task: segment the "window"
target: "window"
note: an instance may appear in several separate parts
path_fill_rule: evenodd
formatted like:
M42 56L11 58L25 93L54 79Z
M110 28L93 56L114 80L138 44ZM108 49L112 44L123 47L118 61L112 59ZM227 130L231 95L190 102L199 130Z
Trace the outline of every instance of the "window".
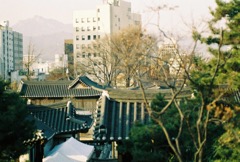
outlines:
M79 19L77 17L75 21L77 23L79 23Z
M89 43L88 45L88 49L91 49L91 45Z
M98 17L98 21L100 21L100 17Z
M85 58L85 53L83 51L82 56L82 58Z
M98 30L100 30L100 26L98 26Z
M96 53L92 54L95 56L93 57L96 57Z
M77 34L76 39L77 40L79 40L79 36Z
M85 28L83 27L80 28L82 29L80 30L85 31Z
M83 18L81 18L81 22L84 23L85 21L85 19Z
M97 12L100 12L100 9L98 7Z
M100 35L98 35L98 39L100 39Z
M140 22L139 21L135 21L135 25L140 25Z
M82 44L82 49L85 49L85 44Z
M120 18L118 18L118 22L120 22Z
M78 44L76 44L76 49L79 49L80 47L80 45Z
M79 27L76 27L76 32L80 31L79 30Z
M93 22L96 22L96 17L93 17Z
M82 40L85 40L85 36L83 34L82 36Z
M87 22L90 22L90 18L87 18Z
M93 25L93 31L97 30L96 29L95 25L94 27Z
M88 53L88 57L91 57L91 53Z
M91 40L91 36L89 34L88 36L88 40Z
M96 35L93 35L93 39L96 40Z
M87 30L88 31L90 31L90 27L88 25Z

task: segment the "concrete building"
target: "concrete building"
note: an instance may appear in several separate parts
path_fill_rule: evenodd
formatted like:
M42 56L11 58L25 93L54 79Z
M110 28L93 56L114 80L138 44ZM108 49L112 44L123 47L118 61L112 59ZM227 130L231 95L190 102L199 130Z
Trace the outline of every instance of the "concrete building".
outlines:
M131 10L131 3L121 0L105 0L102 5L97 6L96 9L91 10L87 10L75 11L73 15L73 20L74 36L73 40L74 54L74 64L75 74L79 74L82 70L78 68L78 64L84 62L86 63L87 59L85 59L91 57L94 59L99 56L89 53L88 54L84 53L84 48L88 46L94 40L102 38L107 35L110 35L120 30L132 25L141 25L141 18L140 14L132 13Z
M16 71L23 69L22 61L23 59L23 43L22 34L14 31L9 26L9 22L7 21L2 21L4 22L0 22L0 75L3 79L8 80L10 80L11 76L11 72Z
M179 51L177 45L172 43L165 43L164 45L163 43L159 49L159 56L162 63L163 64L165 64L169 66L169 72L170 76L174 76L178 75L180 77L182 76L184 72L182 68L183 65L188 63L188 59L185 55L185 54Z

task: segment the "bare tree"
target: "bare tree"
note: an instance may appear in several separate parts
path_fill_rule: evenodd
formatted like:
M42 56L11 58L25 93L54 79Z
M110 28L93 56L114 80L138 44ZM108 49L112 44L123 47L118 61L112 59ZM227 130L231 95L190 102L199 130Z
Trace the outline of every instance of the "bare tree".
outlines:
M183 113L183 108L179 103L178 97L186 85L191 85L194 93L193 97L199 97L198 101L197 120L192 126L188 125L189 129L188 133L192 136L191 141L193 145L194 154L192 160L196 162L202 162L206 143L207 143L209 131L209 124L213 122L216 123L223 123L232 118L234 107L224 100L224 96L230 92L229 89L230 85L227 84L228 78L224 80L221 76L222 71L229 58L229 55L224 55L224 32L220 30L217 34L215 39L217 48L210 48L216 55L210 60L206 60L196 55L196 48L199 42L203 40L199 32L196 27L192 27L193 40L194 42L192 48L187 51L183 51L173 38L166 33L161 29L159 24L156 24L161 34L173 44L174 52L172 53L177 59L178 66L176 68L176 74L171 76L171 80L165 71L160 75L164 75L164 80L166 84L171 91L172 97L165 106L158 111L152 109L146 97L143 85L142 86L141 78L138 78L148 112L154 121L162 128L169 146L172 150L177 160L180 162L184 161L182 150L187 148L180 147L180 142L185 142L180 139L183 133L184 122L189 123L187 115ZM175 105L179 116L179 123L178 132L173 138L166 127L166 123L162 120L161 116L167 112L171 105ZM226 84L225 88L218 89L219 84ZM160 61L164 61L162 57L156 57L156 60ZM155 11L158 15L161 8L156 8L160 10ZM181 54L185 52L185 56Z
M82 53L82 61L78 65L82 72L82 73L86 73L95 77L100 81L98 82L103 82L107 85L112 85L115 78L118 74L118 69L120 61L118 56L111 50L111 42L109 36L106 35L104 38L96 40L91 44L87 45L86 48L83 44L82 48L83 52Z
M26 74L27 80L31 80L30 79L33 74L33 68L32 66L37 60L41 54L41 53L36 54L36 52L34 46L34 44L33 46L30 42L28 46L27 56L25 57L23 61L23 65L24 69L28 70L27 71Z
M155 46L155 40L151 37L142 31L140 27L136 26L132 26L122 30L109 36L108 35L101 39L97 40L91 44L87 46L83 46L84 50L83 49L82 60L78 65L84 74L85 73L95 76L100 82L104 81L103 82L108 85L117 85L117 81L121 80L121 76L124 78L125 86L128 87L130 86L130 81L134 79L135 76L142 77L140 76L146 75L149 70L150 66L149 60L153 50Z
M131 86L130 83L131 80L135 81L135 77L141 77L146 76L149 74L151 66L150 65L150 60L156 47L156 41L154 37L147 34L138 26L134 26L127 28L114 35L113 36L111 40L113 46L112 47L113 51L117 54L121 61L121 65L120 69L123 76L125 80L125 87L127 87Z

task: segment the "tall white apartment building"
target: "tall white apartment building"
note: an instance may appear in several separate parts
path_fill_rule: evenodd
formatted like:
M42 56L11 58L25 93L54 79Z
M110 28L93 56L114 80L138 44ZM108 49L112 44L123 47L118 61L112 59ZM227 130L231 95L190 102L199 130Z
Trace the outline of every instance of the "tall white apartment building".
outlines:
M141 25L141 14L131 13L131 3L121 0L105 0L102 5L97 6L95 10L88 10L74 11L73 17L74 39L73 37L74 55L74 59L75 73L80 71L76 65L80 62L87 61L84 59L86 56L83 49L89 45L94 40L102 38L107 35L111 35L113 33L132 25ZM89 53L87 57L95 57L97 56Z
M0 75L3 79L8 80L9 80L11 76L11 72L14 71L19 70L23 68L22 62L23 58L23 43L22 34L14 31L9 26L9 22L7 21L2 21L4 22L0 22Z

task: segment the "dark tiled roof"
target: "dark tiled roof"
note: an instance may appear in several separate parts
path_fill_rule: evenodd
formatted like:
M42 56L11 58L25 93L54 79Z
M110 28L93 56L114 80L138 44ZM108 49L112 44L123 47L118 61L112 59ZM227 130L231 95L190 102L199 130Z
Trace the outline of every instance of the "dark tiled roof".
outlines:
M42 130L44 134L44 138L46 138L48 140L52 138L56 133L56 132L47 125L40 120L36 118L35 118L32 116L35 122L35 125L38 130Z
M80 77L73 81L74 82L68 81L23 81L19 87L18 91L22 97L42 98L45 97L53 98L64 97L80 97L99 96L101 95L101 91L100 86L99 86L94 82L90 80L86 77ZM85 87L77 88L72 87L77 84L78 83L85 85ZM93 86L98 86L96 88Z
M31 116L36 122L37 129L43 130L44 131L44 135L47 136L48 139L52 137L52 136L56 134L80 132L86 132L91 127L92 123L92 119L88 116L80 116L75 114L74 117L69 117L68 110L68 108L58 108L60 109L46 108L44 105L41 110L41 106L37 106L35 110L34 106L30 106L29 111Z
M98 101L96 113L94 117L95 122L94 123L95 130L94 131L94 137L96 140L100 140L115 141L129 138L129 133L132 127L135 122L140 122L144 124L148 123L150 120L150 118L143 100L142 91L140 90L108 90L109 98L108 100L107 96L101 96ZM147 99L150 101L154 98L156 94L160 93L164 94L166 99L170 99L171 95L171 90L147 90L145 91ZM182 93L180 93L179 97L191 97L191 89L184 89Z
M119 101L133 100L137 100L142 101L143 99L143 94L142 90L138 89L137 90L121 89L107 89L109 96L112 99ZM154 99L156 95L160 93L164 95L166 99L170 99L172 95L170 89L146 89L145 92L147 99L150 100ZM189 88L184 88L181 92L179 96L180 97L190 97L192 92L193 91Z
M74 81L72 81L70 85L69 83L69 89L74 87L77 83L81 83L85 85L87 87L92 87L100 89L104 89L105 88L101 85L100 85L97 83L93 81L86 76L81 76L77 77Z
M94 134L94 138L97 140L102 140L115 141L129 138L129 134L130 130L135 122L141 122L145 124L149 122L150 118L145 107L143 103L130 101L126 102L120 102L111 100L107 100L107 99L103 97L99 101L98 109L96 110L94 128L95 126ZM106 130L106 132L104 132L104 127Z

